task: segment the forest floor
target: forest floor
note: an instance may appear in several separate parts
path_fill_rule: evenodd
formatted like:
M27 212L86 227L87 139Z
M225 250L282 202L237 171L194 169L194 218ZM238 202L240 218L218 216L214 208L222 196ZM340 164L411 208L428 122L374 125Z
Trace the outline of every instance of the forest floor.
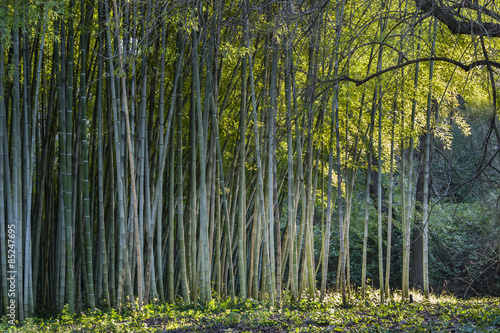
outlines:
M463 300L448 296L439 296L433 295L427 300L417 293L413 293L413 303L401 302L401 298L397 294L384 304L380 304L377 293L370 293L364 301L360 295L350 295L348 307L342 307L339 294L331 294L322 302L311 300L303 300L295 304L285 301L281 308L269 309L265 304L250 300L245 301L215 300L203 307L184 304L169 305L151 304L144 307L142 311L125 310L120 313L114 310L106 311L97 310L90 313L69 314L65 311L52 319L28 318L20 327L9 327L5 316L0 322L0 331L13 333L18 332L142 332L165 333L190 332L261 332L265 333L278 332L500 332L500 299L489 297Z

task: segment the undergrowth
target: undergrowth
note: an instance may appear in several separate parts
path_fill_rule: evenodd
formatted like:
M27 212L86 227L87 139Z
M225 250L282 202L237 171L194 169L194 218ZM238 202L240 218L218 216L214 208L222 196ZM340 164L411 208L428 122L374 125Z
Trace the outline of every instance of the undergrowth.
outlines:
M500 331L500 299L488 297L464 300L450 296L432 295L427 299L417 292L412 292L413 303L403 302L399 293L394 293L389 301L380 304L377 292L370 292L364 300L358 293L350 294L348 307L342 307L340 295L334 293L330 294L321 303L319 300L305 299L295 303L290 301L289 295L284 295L285 300L281 307L271 308L264 302L249 300L216 299L205 305L196 306L179 302L175 304L150 304L143 307L142 311L136 311L126 308L120 312L113 310L106 311L96 310L84 313L70 314L65 309L59 316L49 319L27 318L21 326L9 326L5 316L0 322L0 332L56 332L60 333L79 332L151 332L155 333L180 332L491 332Z

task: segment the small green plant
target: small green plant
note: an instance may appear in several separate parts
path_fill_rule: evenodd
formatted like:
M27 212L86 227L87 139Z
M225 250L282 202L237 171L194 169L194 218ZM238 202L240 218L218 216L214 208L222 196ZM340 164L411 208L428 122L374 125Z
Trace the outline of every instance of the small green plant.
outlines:
M299 303L283 302L281 308L271 309L254 300L222 299L197 307L186 303L170 304L153 303L144 306L141 312L129 309L119 312L113 309L104 311L97 310L76 314L70 314L66 306L61 314L53 319L27 318L21 327L8 326L5 318L0 319L0 331L11 333L44 332L72 333L77 332L87 333L126 332L151 333L164 332L201 332L208 331L247 332L271 330L293 332L374 332L437 332L442 331L465 332L488 332L500 330L500 298L483 298L464 300L445 295L433 295L427 300L419 292L413 291L414 303L403 302L400 293L395 291L392 299L383 304L378 303L378 291L370 290L364 299L357 293L352 294L347 308L342 307L340 297L336 294L331 294L322 302L312 299L302 299Z

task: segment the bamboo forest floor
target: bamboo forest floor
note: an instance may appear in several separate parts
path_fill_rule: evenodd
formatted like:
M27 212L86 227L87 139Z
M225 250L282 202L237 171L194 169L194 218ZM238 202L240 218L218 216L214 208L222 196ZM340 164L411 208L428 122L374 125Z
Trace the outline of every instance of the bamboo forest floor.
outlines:
M167 305L151 304L144 307L142 312L125 310L120 313L114 310L106 311L97 310L93 312L70 315L65 311L52 319L28 318L21 327L8 327L6 317L0 321L0 332L15 332L151 332L157 333L192 332L500 332L500 299L489 297L464 300L449 296L433 295L426 301L420 294L413 292L413 303L401 302L400 296L396 295L382 306L379 302L377 293L370 293L364 301L360 295L351 295L349 307L342 307L339 295L335 294L329 295L324 302L304 300L297 304L286 301L280 309L269 309L265 304L250 300L244 301L214 301L203 307L184 304Z

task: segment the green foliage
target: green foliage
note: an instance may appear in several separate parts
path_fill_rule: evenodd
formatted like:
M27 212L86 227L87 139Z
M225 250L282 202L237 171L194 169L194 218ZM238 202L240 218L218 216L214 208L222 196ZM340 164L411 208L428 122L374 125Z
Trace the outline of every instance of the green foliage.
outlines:
M496 272L497 266L496 262L499 230L497 213L492 208L495 204L496 198L490 197L484 201L480 202L440 205L433 209L431 222L434 226L431 230L431 255L430 262L431 278L437 291L453 292L466 297L484 293L498 295L500 291L500 286L496 281Z
M205 306L197 308L187 304L169 305L149 304L144 307L142 312L132 311L120 315L114 309L108 312L96 311L71 316L66 310L55 319L45 320L29 317L21 327L8 327L3 319L0 324L3 331L11 333L38 332L144 332L201 332L205 331L232 332L277 331L300 332L344 331L353 332L426 332L430 331L479 332L493 331L500 328L500 300L496 298L471 299L466 301L447 296L432 295L427 301L417 292L412 292L415 301L411 303L401 302L399 293L395 293L392 299L383 305L378 303L379 297L377 292L369 289L366 298L362 299L360 294L355 293L351 295L349 307L342 308L339 294L328 294L324 302L303 299L297 304L286 302L278 309L269 309L262 304L252 300L223 300L219 302L211 302Z
M8 123L4 144L7 149L2 161L17 172L21 159L13 161L13 151L17 152L22 148L15 143L22 141L23 159L26 151L31 149L36 166L22 171L23 177L14 180L15 188L32 188L36 196L22 194L22 199L33 198L27 205L35 210L24 209L20 220L27 221L27 215L36 217L33 222L39 238L42 230L44 237L37 243L21 235L18 243L30 250L29 244L33 244L33 259L29 253L19 264L40 266L31 289L29 282L23 283L28 296L40 292L35 299L35 306L42 310L46 307L60 307L64 301L65 289L63 258L64 254L79 265L86 259L102 273L113 273L114 277L105 277L113 288L110 295L100 297L109 298L112 304L117 301L115 288L121 284L122 273L114 274L114 270L124 267L120 261L123 247L115 251L118 244L124 245L125 233L117 238L116 232L125 224L126 216L117 217L120 209L133 202L128 189L134 177L138 178L139 195L147 193L136 202L142 224L146 218L146 226L155 225L150 209L159 203L161 215L173 209L171 203L164 209L156 194L157 185L172 183L172 179L163 179L161 155L159 148L159 137L168 130L160 127L169 124L158 119L160 104L167 115L176 98L173 94L179 94L183 102L181 128L168 127L170 131L178 131L186 146L176 161L177 169L194 164L193 174L186 169L179 173L186 181L179 181L176 186L186 186L186 202L181 201L189 212L194 212L185 222L194 228L186 230L188 247L188 266L194 270L189 277L189 286L193 291L198 290L200 279L196 270L202 263L205 268L204 274L207 280L204 287L210 295L210 286L214 285L216 257L225 251L213 236L222 205L217 204L215 181L209 184L208 197L195 191L198 185L204 184L201 177L206 167L207 179L216 175L222 176L226 181L224 190L228 196L228 226L233 225L238 196L243 197L247 210L247 233L242 253L250 259L254 248L261 249L261 243L255 244L250 233L258 220L253 220L252 209L256 210L255 200L259 195L254 192L257 167L257 148L261 149L263 160L269 155L269 148L276 144L276 169L264 177L264 181L272 178L277 187L275 200L278 204L276 212L286 222L285 215L292 211L284 197L285 189L296 188L295 198L299 201L300 192L306 185L306 180L319 164L318 193L314 194L317 199L312 223L314 231L312 248L315 252L314 265L319 262L320 252L324 245L324 220L320 221L325 209L329 154L333 145L338 139L340 147L340 171L331 172L335 186L347 178L357 176L354 191L350 193L349 184L340 184L345 197L353 196L348 229L349 249L350 284L360 285L363 226L365 167L373 161L367 161L368 143L367 134L369 125L372 118L372 111L380 109L383 116L380 128L376 128L373 135L376 139L381 134L381 153L383 178L384 188L388 187L387 174L391 165L390 154L393 125L395 129L396 172L401 172L399 163L403 157L402 149L409 147L410 137L415 141L415 149L424 134L428 93L439 103L439 118L433 125L433 135L442 147L442 151L451 151L455 154L466 151L457 157L451 155L444 159L433 162L433 174L445 174L446 182L436 179L433 185L435 205L430 221L431 249L430 256L431 281L435 291L450 290L470 295L476 293L500 293L500 289L494 281L498 248L498 220L493 210L488 208L496 205L492 190L484 191L483 186L462 186L465 176L476 176L477 164L469 158L483 149L479 139L489 135L485 125L491 115L492 108L489 93L491 89L486 66L466 72L458 69L448 62L436 62L433 80L429 79L430 62L425 60L431 55L431 33L429 27L433 21L423 17L418 22L408 19L409 13L415 10L413 2L407 2L403 11L397 3L376 1L360 2L352 1L326 2L323 8L314 7L315 1L304 2L300 5L283 3L251 1L245 2L198 2L198 6L191 2L119 2L116 13L110 2L98 12L98 6L88 1L81 2L87 6L87 14L73 1L51 1L32 0L23 2L15 1L4 1L0 8L0 35L4 50L5 73L2 78L7 113L4 123ZM232 326L253 319L259 325L288 325L286 329L313 330L322 325L333 325L325 305L311 301L304 301L289 308L290 319L281 312L267 311L260 304L225 300L219 302L211 301L202 308L190 308L184 304L174 307L148 306L140 314L125 307L120 314L115 311L85 314L76 317L66 310L52 322L61 329L114 331L143 330L145 320L160 316L165 311L173 319L185 312L192 313L184 319L194 327L203 321L204 325L220 325ZM76 131L80 126L76 121L76 103L87 111L88 138L90 155L89 165L92 174L90 178L92 221L98 221L98 212L103 214L103 232L96 230L101 227L96 224L90 226L96 237L92 244L84 244L79 237L75 237L75 256L63 252L58 241L60 237L56 228L61 220L59 208L61 190L69 196L69 185L63 188L58 179L73 177L75 189L71 202L76 227L81 223L83 214L79 213L82 186L77 182L81 177L77 174L69 173L61 158L59 139L63 140L62 131L56 133L53 119L49 116L56 114L66 98L71 98L73 109L61 110L61 123L68 121L67 128L75 128L75 135L67 136L75 142L67 142L67 156L73 154L75 172L81 158L80 141ZM440 26L435 55L469 64L483 57L476 46L472 45L470 36L451 36L445 28ZM391 283L397 287L401 280L401 218L402 212L400 187L396 186L394 202L394 222ZM214 254L213 258L196 259L197 232L209 228L196 229L198 220L191 220L197 213L198 199L210 199L210 214L199 213L204 222L208 214L212 244L205 244L199 249ZM241 104L242 86L255 84L255 106L251 103L250 92L246 91L248 113L256 111L257 121L247 119L248 129L245 134L246 156L239 152L239 115ZM368 252L369 260L367 277L376 285L378 264L374 259L377 255L375 251L377 245L375 215L376 204L372 204L368 241ZM352 82L343 81L336 87L338 78L348 76L355 79L363 79L379 70L421 57L418 85L414 81L418 67L414 64L382 74L358 87ZM336 276L339 253L339 241L338 228L333 228L331 240L328 277L329 287L333 286ZM132 131L130 146L125 143L125 131L121 112L113 115L113 106L116 102L119 110L125 107L125 100L121 100L120 88L131 92L128 96ZM196 109L206 129L205 136L198 139L200 147L192 146L188 139L189 123L193 119L192 110ZM76 303L84 305L90 292L83 277L83 269L76 269L75 281L81 281L76 290L80 298ZM22 43L14 48L28 51L32 56L28 59L22 56L14 61L14 53L9 34L19 28ZM292 73L292 101L286 100L284 87L288 70L288 50L293 58ZM214 134L218 135L221 144L222 156L221 170L214 168L215 156L212 152ZM137 176L127 165L127 160L135 160L124 155L126 146L135 148L139 162ZM166 245L160 243L165 234L160 234L153 246L153 252L141 254L148 260L158 252L162 263ZM339 135L332 127L334 101L333 88L339 88L338 108ZM19 115L27 116L26 111L35 110L39 113L29 117L21 134L20 121L17 127L13 106L16 102ZM292 153L296 174L294 184L287 184L290 177L283 166L287 163L288 151ZM285 118L289 102L291 109L292 142L285 144L286 130ZM487 40L484 48L496 62L498 40ZM197 77L199 88L195 96L203 105L200 110L191 99L193 77ZM219 133L215 133L215 126L208 117L212 102L217 109ZM254 269L264 277L267 270L263 256L256 260ZM270 133L269 111L276 107L276 133ZM37 82L41 85L38 105L31 105L34 92L26 89L33 89ZM103 138L97 139L97 113L103 115ZM355 315L347 312L346 316L353 316L353 325L360 323L382 325L381 321L356 319ZM252 76L249 69L244 83L239 74L244 63L253 65ZM245 170L248 189L242 189L236 171ZM227 256L217 273L228 270L236 262ZM346 3L342 25L337 28L339 3ZM182 91L172 91L176 81L175 73L182 75L183 81ZM105 198L98 198L96 180L104 181ZM297 213L297 225L305 220L306 210L300 201L300 209ZM93 257L79 252L86 245L91 245L97 251ZM224 276L220 284L241 286L244 282L231 280ZM41 58L40 81L35 80L37 53ZM117 45L124 48L124 64L118 65ZM302 235L288 235L289 244L303 242ZM312 327L300 320L300 314L312 312L310 319ZM0 198L1 203L9 203L8 197L14 190L5 186L5 197ZM140 139L139 130L144 123L147 127L147 140ZM39 34L45 30L45 48L42 56ZM135 280L134 274L130 274L129 283L133 286L142 286L142 282ZM47 300L53 299L61 295L60 305L46 304ZM284 261L285 267L280 267L285 279L291 270ZM176 285L180 275L173 275L168 278L172 286ZM124 78L125 86L113 87L117 78ZM150 231L147 226L141 230L141 243ZM229 228L222 233L234 239L234 229ZM104 249L109 250L106 266L101 258ZM266 291L257 290L263 303L267 300ZM495 181L499 175L489 169L488 177ZM102 139L104 143L103 152L98 152L97 142ZM54 152L55 157L43 162L47 152ZM333 220L338 222L338 212L334 202ZM102 328L93 322L97 315L103 323ZM415 125L411 120L410 113L415 105ZM154 274L162 274L163 267L156 265ZM174 220L167 221L172 228L170 235L173 240ZM239 153L243 158L242 166L235 162ZM466 106L459 105L457 95L466 101ZM299 142L302 146L303 156L297 156ZM103 160L104 166L97 166L98 154ZM263 219L261 228L272 232ZM448 187L452 189L453 195L442 194ZM304 255L300 254L299 265L305 265ZM126 190L120 192L119 185L124 181ZM500 170L500 166L495 164L498 158L491 163L496 170ZM181 260L180 254L175 263L170 261L175 268ZM109 37L112 44L106 47L103 43ZM95 274L96 282L104 280L101 275ZM414 182L414 179L399 179L399 182ZM149 297L149 301L156 297L154 289ZM175 69L182 53L181 67ZM30 131L34 133L34 141L29 141ZM179 52L181 48L180 43L186 46L184 53ZM278 244L270 252L278 254ZM49 264L54 255L60 260ZM162 76L162 89L156 84ZM309 156L320 156L309 163ZM113 23L112 18L118 18L117 28ZM280 233L284 239L285 222ZM388 26L379 30L381 21ZM21 91L29 97L17 97ZM256 283L257 288L265 283L261 280ZM495 143L493 139L488 143L487 149ZM174 251L173 247L167 251L170 257ZM271 60L275 51L277 63ZM103 68L99 69L100 60L105 63ZM485 160L492 156L493 146ZM71 89L62 85L71 82ZM77 236L84 227L77 227ZM37 127L29 122L38 120ZM42 181L45 173L50 180ZM159 28L165 21L165 31ZM299 174L299 159L303 163ZM50 277L50 282L38 278ZM26 322L25 327L29 327L34 322ZM123 162L126 167L116 169ZM78 76L79 69L86 75ZM188 161L193 151L195 158ZM255 146L259 139L262 147ZM158 277L151 273L150 280ZM102 240L102 244L97 242L97 236ZM69 199L65 204L69 211ZM89 45L80 45L84 40ZM479 124L473 124L472 120L477 120ZM484 197L477 193L488 193ZM416 213L415 221L421 217ZM195 296L190 300L196 304ZM140 120L143 114L147 120ZM72 326L78 322L78 329ZM381 61L379 66L377 60L379 56ZM205 162L205 152L209 158ZM200 178L195 178L199 170ZM275 96L276 104L271 103ZM418 152L405 152L411 155ZM104 285L101 290L110 288ZM201 158L196 160L197 153ZM187 200L188 187L190 192Z

